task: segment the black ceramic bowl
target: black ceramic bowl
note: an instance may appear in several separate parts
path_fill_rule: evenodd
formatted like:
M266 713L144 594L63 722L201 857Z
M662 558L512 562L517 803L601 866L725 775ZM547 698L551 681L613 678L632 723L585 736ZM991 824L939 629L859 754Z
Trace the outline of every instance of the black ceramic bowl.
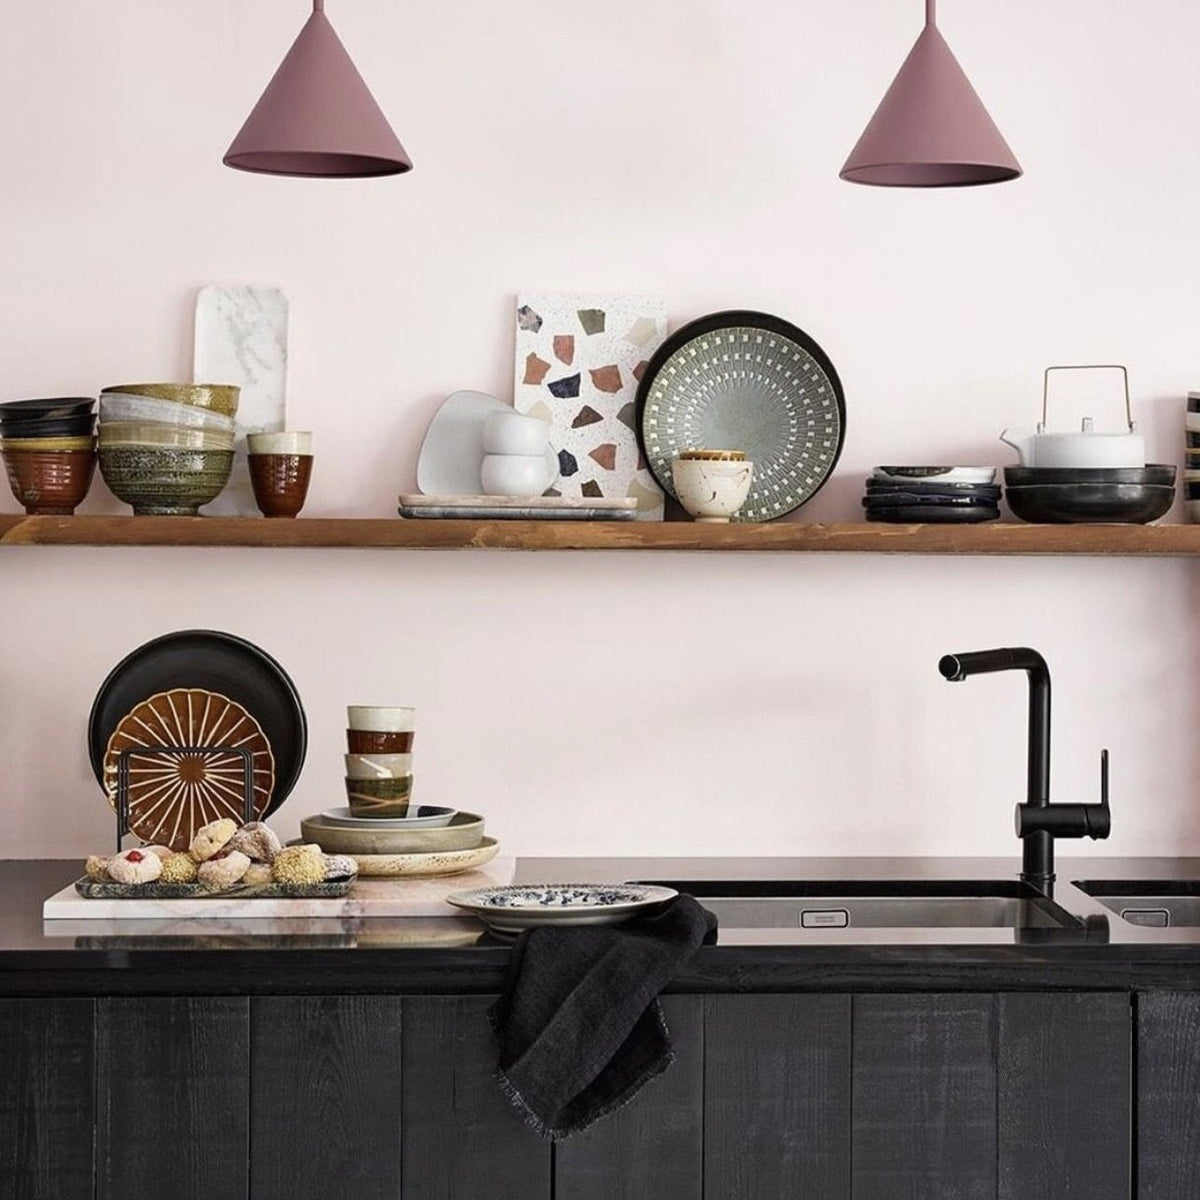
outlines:
M0 417L0 437L16 439L23 439L49 437L83 437L92 435L95 430L95 417L89 413L77 416L56 418L11 420Z
M0 403L0 422L79 417L89 415L94 409L96 402L94 398L52 398L50 399L28 399Z
M1170 509L1175 492L1173 487L1157 485L1110 483L1079 483L1006 488L1005 496L1011 510L1021 520L1032 523L1049 524L1095 523L1100 524L1143 524L1159 519Z
M1173 465L1153 464L1140 468L1030 468L1014 466L1005 468L1005 481L1008 488L1054 485L1088 484L1174 486L1177 470Z

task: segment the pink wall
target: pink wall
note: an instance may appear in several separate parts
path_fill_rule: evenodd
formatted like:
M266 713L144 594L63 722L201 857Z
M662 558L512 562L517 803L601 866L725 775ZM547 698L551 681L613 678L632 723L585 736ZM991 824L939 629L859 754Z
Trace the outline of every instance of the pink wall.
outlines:
M920 26L916 0L707 0L406 4L330 0L329 13L418 166L409 178L355 184L253 178L222 169L219 157L305 16L302 0L59 2L16 7L0 44L0 265L0 394L88 393L111 381L185 374L193 289L211 281L277 282L293 299L292 415L319 440L310 514L385 514L412 479L419 438L440 397L459 386L509 393L512 295L519 286L665 294L677 322L731 304L779 312L819 338L839 368L847 390L851 431L837 479L804 512L805 519L853 519L863 473L877 461L1007 461L995 434L1033 419L1048 362L1126 361L1155 461L1182 461L1182 395L1200 385L1195 70L1200 14L1192 0L944 3L942 26L1028 171L1014 186L946 194L873 191L839 183L837 171ZM682 556L44 550L0 553L0 813L4 856L79 854L107 843L107 811L85 764L87 706L108 668L134 645L168 629L208 624L258 640L288 666L306 698L313 734L308 768L280 824L339 801L344 703L410 701L421 706L418 769L421 798L484 811L510 850L522 853L1013 853L1010 808L1024 785L1024 687L1016 677L945 686L934 670L941 652L1025 641L1044 650L1057 677L1055 793L1062 799L1092 796L1100 746L1114 750L1115 853L1200 852L1196 805L1200 576L1192 562ZM99 484L85 511L119 511Z

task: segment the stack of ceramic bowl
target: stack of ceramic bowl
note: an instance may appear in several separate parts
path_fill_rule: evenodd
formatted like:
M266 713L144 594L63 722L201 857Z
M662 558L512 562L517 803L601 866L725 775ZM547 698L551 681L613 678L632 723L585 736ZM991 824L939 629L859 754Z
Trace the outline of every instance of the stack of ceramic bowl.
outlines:
M541 496L557 478L556 459L549 447L549 428L546 422L534 417L514 412L494 412L485 419L483 430L483 446L485 454L480 469L483 492L488 496L531 497Z
M240 390L232 386L188 384L134 384L104 389L100 398L99 457L101 472L111 491L141 515L197 515L199 508L215 499L227 484L234 460L235 420Z
M1186 461L1185 484L1185 504L1188 517L1192 523L1200 523L1200 392L1191 392L1188 396L1188 402L1186 420Z
M318 843L326 853L353 856L363 877L408 877L452 875L480 867L496 856L499 843L484 834L484 817L446 807L418 806L411 802L413 782L411 769L415 711L410 708L352 706L348 713L346 780L349 807L326 810L301 822L304 841Z
M95 470L94 398L57 398L24 400L0 404L0 445L13 495L29 515L70 515L87 495Z
M882 466L876 468L866 484L866 494L862 502L868 521L890 523L979 523L998 519L1001 490L995 482L997 470L990 467Z

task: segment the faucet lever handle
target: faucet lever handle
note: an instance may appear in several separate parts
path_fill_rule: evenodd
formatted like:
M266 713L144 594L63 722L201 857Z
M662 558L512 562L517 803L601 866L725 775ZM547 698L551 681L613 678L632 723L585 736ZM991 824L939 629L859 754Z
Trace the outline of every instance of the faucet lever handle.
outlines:
M1101 805L1106 811L1110 811L1109 794L1110 770L1110 751L1106 748L1101 751Z

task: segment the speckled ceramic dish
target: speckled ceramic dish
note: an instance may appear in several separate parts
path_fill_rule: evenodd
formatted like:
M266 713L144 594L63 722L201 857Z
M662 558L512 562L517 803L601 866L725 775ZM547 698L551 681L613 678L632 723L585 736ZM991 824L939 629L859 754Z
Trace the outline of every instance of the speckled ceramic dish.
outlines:
M240 387L228 385L160 383L119 385L105 388L102 394L117 393L150 397L214 411L232 418L236 415L240 396Z
M375 829L384 822L374 821L369 822L357 821L353 827L333 823L319 815L304 819L300 825L304 840L318 843L326 853L387 856L468 851L479 847L484 840L485 826L483 816L459 811L445 827L417 829Z
M456 811L451 808L425 805L412 807L406 816L398 818L374 818L357 816L350 808L333 808L320 814L321 819L328 824L359 829L377 829L406 830L440 828L448 826L456 815Z
M225 487L231 473L234 455L232 451L204 451L132 446L102 446L99 451L100 470L113 495L132 506L136 515L168 515L197 516L199 508L215 499Z
M492 861L498 854L500 844L493 838L485 836L477 847L459 851L443 851L427 853L389 854L351 854L358 864L360 877L387 877L392 878L449 876L472 870Z
M513 885L456 892L447 897L447 902L473 914L492 928L514 934L541 925L572 926L607 925L621 923L675 898L678 893L673 889L648 885L584 885L553 884L549 885Z
M107 392L100 395L99 414L101 423L149 422L216 431L234 434L237 427L234 419L222 413L153 397L115 392Z

